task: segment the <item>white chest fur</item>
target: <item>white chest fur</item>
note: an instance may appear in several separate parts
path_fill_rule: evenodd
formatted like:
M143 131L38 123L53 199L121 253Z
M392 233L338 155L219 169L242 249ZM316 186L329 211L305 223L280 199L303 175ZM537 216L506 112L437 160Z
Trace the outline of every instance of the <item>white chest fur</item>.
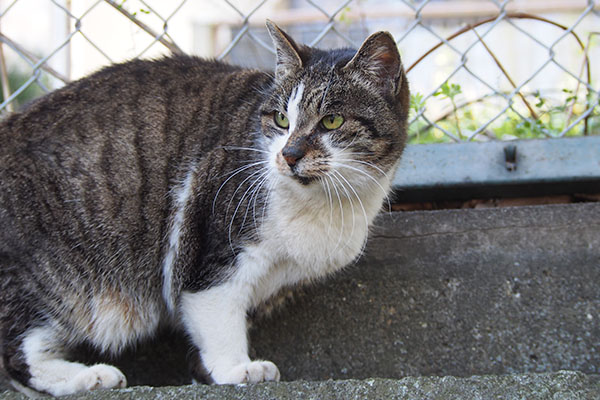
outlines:
M247 247L238 257L234 280L238 280L238 285L250 288L248 306L255 306L286 286L317 279L342 268L360 255L366 242L369 226L377 214L389 189L391 176L372 164L360 160L352 162L353 155L345 148L335 148L326 134L320 138L330 154L328 161L330 172L308 185L301 184L294 178L280 156L284 147L297 127L304 87L301 82L288 99L287 115L289 119L289 129L286 134L274 137L268 145L268 187L273 187L272 192L267 195L267 212L260 229L258 243ZM370 167L375 173L369 171Z
M289 181L284 183L280 182L270 195L269 210L260 231L261 240L257 244L247 247L237 258L237 277L254 289L250 295L250 305L255 305L267 299L283 287L317 279L336 271L348 264L361 254L366 241L369 226L381 207L384 194L380 187L375 190L367 186L363 194L357 191L356 196L345 197L324 185L301 186L298 182ZM386 187L390 184L386 178L379 183Z

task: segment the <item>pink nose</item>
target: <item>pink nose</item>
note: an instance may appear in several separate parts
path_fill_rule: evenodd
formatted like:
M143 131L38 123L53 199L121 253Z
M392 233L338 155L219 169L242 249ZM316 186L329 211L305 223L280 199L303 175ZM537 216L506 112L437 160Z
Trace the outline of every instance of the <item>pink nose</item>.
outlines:
M305 152L302 148L295 146L285 146L282 151L282 155L288 165L291 167L295 166L298 161L305 156Z

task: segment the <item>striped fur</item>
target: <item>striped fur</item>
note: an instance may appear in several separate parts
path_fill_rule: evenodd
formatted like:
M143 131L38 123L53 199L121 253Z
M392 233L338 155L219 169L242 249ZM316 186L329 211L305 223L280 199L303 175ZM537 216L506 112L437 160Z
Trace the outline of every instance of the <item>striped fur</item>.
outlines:
M175 56L152 61L137 60L109 67L35 101L25 110L6 117L0 128L0 365L20 389L28 388L56 395L124 385L125 379L114 367L73 364L64 360L71 346L85 342L115 354L169 322L183 326L198 349L205 382L234 383L280 379L276 365L266 361L250 361L247 352L245 315L284 287L320 278L343 267L362 253L369 226L389 191L390 181L404 146L409 90L392 36L380 32L369 37L358 51L349 49L325 51L299 45L272 23L267 24L278 52L275 73L246 69L188 56ZM332 131L324 129L321 119L330 113L344 116L344 124ZM293 145L303 152L293 165L285 155ZM279 111L289 118L289 128L278 126L273 116Z

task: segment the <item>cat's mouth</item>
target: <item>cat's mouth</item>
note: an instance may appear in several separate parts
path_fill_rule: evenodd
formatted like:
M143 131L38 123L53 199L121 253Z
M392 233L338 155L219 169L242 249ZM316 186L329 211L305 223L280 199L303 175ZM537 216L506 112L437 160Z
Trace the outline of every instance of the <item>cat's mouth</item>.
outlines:
M277 170L283 175L293 179L303 185L308 185L317 180L320 175L317 171L312 171L309 165L310 161L306 159L300 160L296 160L292 162L288 159L287 161L282 152L278 152L276 159Z

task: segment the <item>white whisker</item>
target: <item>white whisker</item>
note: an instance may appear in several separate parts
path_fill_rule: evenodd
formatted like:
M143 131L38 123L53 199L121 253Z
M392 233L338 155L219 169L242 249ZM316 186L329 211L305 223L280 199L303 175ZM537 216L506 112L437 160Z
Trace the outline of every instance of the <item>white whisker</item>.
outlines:
M280 178L278 175L275 180L271 182L268 188L266 197L264 202L263 207L261 218L261 222L264 223L265 213L266 215L266 210L268 206L271 195L274 189L278 185Z
M382 174L384 176L389 179L390 179L386 172L382 170L382 169L371 163L365 161L352 159L338 159L335 161L346 162L353 162L363 164L368 166L376 170Z
M344 155L357 156L372 156L376 154L373 152L348 152L344 151Z
M358 194L351 184L348 181L340 172L336 171L335 171L348 185L351 191L353 192L357 199L361 207L363 214L365 222L366 231L368 232L369 228L369 223L367 214L363 204ZM363 253L364 253L366 246L367 241L365 236L359 252L357 256L354 261L356 263Z
M362 210L365 221L365 226L368 232L369 225L369 222L366 211L364 207L363 203L358 194L352 185L339 171L335 171L336 174L347 184L349 188L355 196L358 201L360 206Z
M341 243L343 235L344 229L344 218L343 205L340 194L335 183L330 175L325 175L325 177L329 179L336 195L338 201L340 212L340 222L341 220L339 236L335 248L330 251L330 255L334 253L337 250ZM332 209L332 214L333 212L333 207Z
M246 147L230 146L223 146L222 148L225 150L235 150L248 151L252 151L267 154L269 154L269 152L264 150L253 148Z
M249 204L252 203L252 213L253 223L258 237L258 223L256 217L256 205L259 195L261 191L268 179L268 170L263 176L251 195L249 202Z
M232 218L232 223L238 208L240 207L249 191L252 190L248 202L246 206L246 210L239 229L238 234L241 233L245 224L252 201L252 199L256 193L256 189L260 186L256 183L260 184L266 177L269 172L268 169L264 169L264 172L257 177L259 178L254 179L242 196L240 200ZM254 188L254 190L251 189Z
M322 177L320 181L321 181L327 198L330 211L328 229L328 235L331 231L331 229L333 222L333 201L331 191L328 180L324 179L322 179L326 177Z
M263 172L267 168L262 168L254 172L244 179L237 187L232 195L228 205L225 212L225 216L227 216L232 203L237 193L244 184L254 176ZM232 226L237 212L243 200L249 189L247 189L238 203L232 216L231 221L229 225L228 234L229 243L231 248L235 253L232 242Z
M386 199L388 206L388 210L391 210L391 203L389 197L388 191L386 191L379 181L378 181L373 177L365 171L362 170L342 163L336 163L336 167L340 167L349 169L360 173L364 175L373 181L381 190L384 195L385 200Z
M340 150L340 153L344 153L348 148L354 144L354 142L358 136L358 134L356 133L350 142L345 147Z
M341 188L344 192L351 208L352 221L352 225L351 230L348 236L350 238L352 237L355 231L356 222L355 219L355 212L353 203L352 198L350 194L346 188L343 181L338 178L339 172L335 171L337 170L332 170L333 174L332 177L336 179L339 183Z
M246 170L255 166L268 163L268 161L258 161L238 168L231 172L230 171L230 176L223 182L217 191L213 200L212 207L212 213L214 214L215 209L215 205L220 192L223 188L233 177L242 172ZM222 175L225 176L227 175Z
M229 176L229 175L234 176L231 174L236 174L248 168L258 165L267 163L269 161L265 160L258 161L252 160L246 160L242 161L238 161L238 163L243 162L250 162L250 164L246 164L239 167L230 172L222 174L214 178L218 179Z

